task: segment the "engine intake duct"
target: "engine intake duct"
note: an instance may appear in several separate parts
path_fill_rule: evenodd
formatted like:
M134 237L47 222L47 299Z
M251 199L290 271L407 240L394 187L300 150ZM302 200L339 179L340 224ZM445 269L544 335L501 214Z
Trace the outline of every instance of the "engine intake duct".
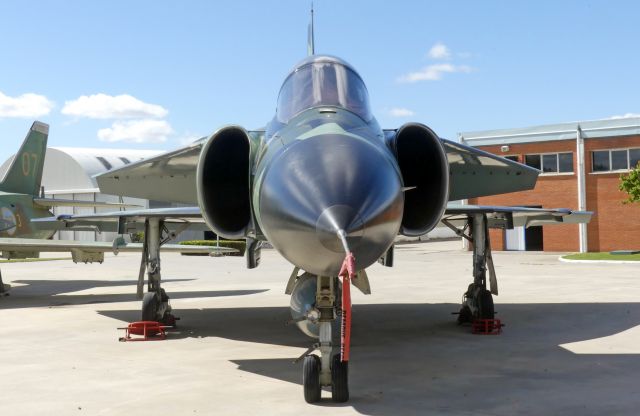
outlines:
M437 135L428 127L418 123L409 123L402 126L397 132L395 138L395 149L405 188L405 199L402 223L400 233L407 236L419 236L427 233L437 225L443 214L448 200L449 180L449 169L447 156L441 141Z
M238 126L228 126L219 130L210 137L202 148L198 162L196 179L198 203L207 225L217 234L225 238L236 239L243 238L251 221L250 186L250 137L246 130Z

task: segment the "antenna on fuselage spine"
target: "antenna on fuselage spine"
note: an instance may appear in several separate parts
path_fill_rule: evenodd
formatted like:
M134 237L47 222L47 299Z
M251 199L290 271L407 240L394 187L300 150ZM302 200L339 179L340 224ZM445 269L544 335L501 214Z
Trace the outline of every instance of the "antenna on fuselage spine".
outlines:
M311 4L311 18L310 23L308 27L308 56L314 55L315 53L314 42L314 18L313 1Z

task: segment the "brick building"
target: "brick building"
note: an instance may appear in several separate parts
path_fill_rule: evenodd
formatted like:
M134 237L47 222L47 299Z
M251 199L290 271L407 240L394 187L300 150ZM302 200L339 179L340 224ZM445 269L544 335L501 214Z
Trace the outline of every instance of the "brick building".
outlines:
M497 250L588 251L594 252L603 251L640 249L640 204L621 204L627 195L618 189L620 175L626 173L640 161L640 117L546 125L527 128L460 133L460 142L528 165L541 170L536 187L530 191L470 199L468 204L497 205L513 205L550 208L563 207L594 211L594 216L589 224L522 228L507 231L491 230L492 246Z

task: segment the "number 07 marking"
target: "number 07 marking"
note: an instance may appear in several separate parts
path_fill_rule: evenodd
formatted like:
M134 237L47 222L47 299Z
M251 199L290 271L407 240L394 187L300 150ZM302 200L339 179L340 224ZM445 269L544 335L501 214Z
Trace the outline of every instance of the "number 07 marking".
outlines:
M22 172L24 176L30 176L34 177L36 172L37 165L38 155L34 153L24 152L22 155Z

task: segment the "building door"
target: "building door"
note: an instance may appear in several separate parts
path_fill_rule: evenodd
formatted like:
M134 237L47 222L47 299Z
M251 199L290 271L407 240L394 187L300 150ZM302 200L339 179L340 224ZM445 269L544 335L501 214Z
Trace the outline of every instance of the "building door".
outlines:
M543 251L543 226L533 226L526 228L523 226L505 230L505 250L530 251ZM539 205L535 206L525 206L528 208L543 208Z
M533 226L529 227L525 230L526 251L543 251L543 226Z
M526 249L525 236L525 231L524 227L514 227L513 229L509 229L505 230L505 249L508 250L522 251Z

